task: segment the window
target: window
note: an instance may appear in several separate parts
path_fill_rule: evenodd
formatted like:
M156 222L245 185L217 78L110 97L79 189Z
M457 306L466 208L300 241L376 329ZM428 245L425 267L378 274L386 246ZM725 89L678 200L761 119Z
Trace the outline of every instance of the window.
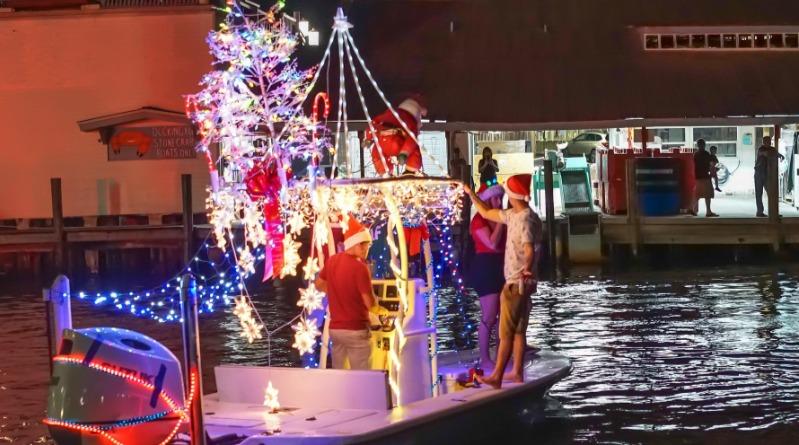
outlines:
M642 28L643 45L646 50L742 50L799 50L799 26L743 26L737 27L725 26L707 27L676 27Z
M703 139L706 141L706 145L708 149L712 146L716 146L718 149L717 156L733 157L737 155L737 127L704 127L702 128L694 128L693 133L694 140Z
M648 139L647 142L654 144L660 144L660 147L668 149L686 146L686 132L685 128L647 128ZM634 142L641 143L641 130L637 128L634 132Z

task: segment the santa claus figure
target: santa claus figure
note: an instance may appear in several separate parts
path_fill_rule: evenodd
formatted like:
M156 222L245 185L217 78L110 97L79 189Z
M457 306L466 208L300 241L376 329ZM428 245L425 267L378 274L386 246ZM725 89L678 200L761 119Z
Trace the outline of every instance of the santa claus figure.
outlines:
M405 165L404 173L409 174L416 173L422 169L422 154L419 146L415 141L418 137L421 125L421 119L427 115L427 107L421 96L414 95L402 101L397 110L398 119L390 109L372 119L373 134L371 128L365 132L364 147L371 146L372 158L376 172L382 176L387 173L392 174L394 167L394 158L399 165ZM413 135L412 137L403 127L402 122Z

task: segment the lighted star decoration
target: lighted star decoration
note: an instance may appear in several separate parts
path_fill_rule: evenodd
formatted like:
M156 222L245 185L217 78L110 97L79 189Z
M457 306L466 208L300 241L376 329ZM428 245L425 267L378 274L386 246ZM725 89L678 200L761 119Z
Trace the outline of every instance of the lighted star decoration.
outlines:
M267 387L265 391L263 406L267 407L271 413L275 413L280 408L280 404L278 399L278 395L279 391L275 388L270 380Z
M309 281L314 279L316 275L320 270L317 258L310 255L306 263L303 267L304 279Z
M307 313L315 310L323 308L323 301L325 294L317 289L312 282L306 289L300 289L300 298L298 301L297 305L303 307Z
M317 323L315 319L303 319L291 328L295 331L293 347L298 350L301 355L304 354L313 353L315 347L316 339L320 334L320 333L317 327Z
M283 266L281 270L281 277L296 275L296 269L302 260L298 252L299 250L300 244L294 240L291 234L285 234L283 240Z
M286 225L290 228L289 232L294 235L298 235L307 225L305 220L305 216L300 212L290 214Z
M248 343L252 343L257 339L262 339L262 334L261 332L264 328L263 324L259 323L253 316L254 310L245 294L238 298L234 299L235 303L233 313L238 317L240 325L242 329L240 336L246 338Z

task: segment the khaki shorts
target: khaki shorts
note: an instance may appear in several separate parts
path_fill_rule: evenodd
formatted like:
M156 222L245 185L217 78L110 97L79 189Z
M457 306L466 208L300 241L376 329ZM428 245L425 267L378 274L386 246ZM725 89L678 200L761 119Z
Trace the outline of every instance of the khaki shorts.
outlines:
M500 338L505 337L511 337L516 334L525 334L526 332L529 320L529 314L532 308L532 303L530 298L532 294L532 288L528 290L527 295L522 295L519 291L519 287L518 282L511 284L506 283L502 290L500 298L500 311L499 332Z
M371 333L368 329L356 330L330 329L330 338L332 342L332 360L334 369L347 369L347 363L350 369L355 369L366 370L371 369L371 355L372 349L370 341Z

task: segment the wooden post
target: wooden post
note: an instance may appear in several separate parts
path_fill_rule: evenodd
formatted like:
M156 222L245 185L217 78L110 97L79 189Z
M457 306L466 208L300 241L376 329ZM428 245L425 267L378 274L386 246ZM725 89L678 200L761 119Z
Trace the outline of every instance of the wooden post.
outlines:
M51 195L53 222L54 238L54 261L57 274L62 274L66 272L66 239L64 229L61 182L61 178L51 178Z
M570 255L569 234L571 221L568 217L562 220L557 224L558 230L558 236L560 240L560 251L559 266L562 271L568 271L570 267Z
M648 136L648 131L646 127L642 127L641 129L642 145L642 152L646 155Z
M192 183L190 174L181 174L182 200L183 222L183 241L184 265L188 265L192 258L193 253L193 220L192 197L192 191L191 189Z
M545 197L546 207L545 211L549 248L548 250L550 259L549 266L550 280L557 280L557 264L556 241L556 228L554 210L554 196L553 165L551 160L548 159L544 161L544 173Z
M626 160L626 175L627 197L627 223L631 230L631 246L633 257L637 258L639 254L640 244L640 227L635 167L635 158L630 158Z

